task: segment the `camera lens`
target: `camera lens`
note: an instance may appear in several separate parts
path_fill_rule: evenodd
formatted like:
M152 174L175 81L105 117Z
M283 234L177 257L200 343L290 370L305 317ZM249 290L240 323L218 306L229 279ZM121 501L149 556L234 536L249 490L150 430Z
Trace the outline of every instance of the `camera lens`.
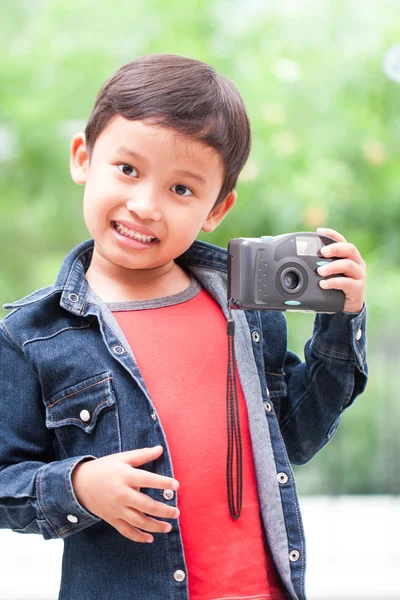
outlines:
M301 269L297 268L293 266L289 266L282 271L280 275L280 282L284 292L291 294L297 294L303 288L304 284L304 277L302 273Z
M285 287L291 290L295 289L299 283L299 279L296 273L290 272L289 272L285 274L283 282Z

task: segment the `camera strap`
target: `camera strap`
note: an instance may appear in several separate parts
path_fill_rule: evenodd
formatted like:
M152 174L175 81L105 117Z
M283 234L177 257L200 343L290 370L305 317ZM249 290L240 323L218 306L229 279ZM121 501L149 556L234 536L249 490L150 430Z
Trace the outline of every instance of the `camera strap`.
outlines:
M227 460L227 486L229 510L231 515L236 521L240 516L242 505L242 443L240 429L240 423L236 376L236 370L234 350L234 342L235 324L232 318L230 299L228 303L229 317L227 321L228 347L227 390L226 402L227 414L228 447Z

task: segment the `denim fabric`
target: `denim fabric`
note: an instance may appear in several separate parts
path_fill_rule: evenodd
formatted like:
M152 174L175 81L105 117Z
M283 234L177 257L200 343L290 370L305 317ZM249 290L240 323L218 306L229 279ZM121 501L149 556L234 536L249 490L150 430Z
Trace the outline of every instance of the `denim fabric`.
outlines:
M170 520L173 528L169 534L155 534L153 544L133 543L78 503L71 484L71 471L79 462L126 450L163 444L164 454L145 468L173 478L174 474L166 436L129 344L107 305L91 290L84 276L92 257L94 240L86 240L71 251L65 259L54 285L37 291L16 302L3 306L12 310L0 323L0 526L21 533L38 533L46 539L64 539L63 569L59 600L82 598L86 600L188 600L188 575L178 520ZM305 464L328 442L337 428L342 413L366 387L368 370L366 360L366 307L359 313L316 314L312 338L305 343L305 362L288 350L285 313L274 311L234 311L236 360L247 407L263 526L274 561L286 589L288 598L304 600L305 542L297 494L291 464ZM226 315L227 250L197 240L176 262L194 274ZM167 501L160 490L150 489L145 492L155 499L177 506L179 492ZM89 423L80 418L81 410L88 410L91 416ZM221 577L225 570L221 556Z

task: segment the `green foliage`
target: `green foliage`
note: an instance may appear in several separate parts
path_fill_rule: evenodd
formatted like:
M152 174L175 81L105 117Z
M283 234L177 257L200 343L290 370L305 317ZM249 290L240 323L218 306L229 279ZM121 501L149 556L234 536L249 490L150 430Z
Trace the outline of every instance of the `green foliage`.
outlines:
M135 57L152 52L170 52L198 58L212 64L218 72L232 79L241 91L248 109L253 131L252 153L238 183L238 201L233 211L213 234L201 234L200 238L225 247L231 237L315 230L319 225L335 228L358 247L368 265L367 291L370 381L367 391L343 417L343 423L331 441L310 464L297 470L300 489L305 492L399 492L400 478L393 471L400 444L396 431L398 417L396 379L399 321L395 300L400 296L398 178L400 126L400 84L391 81L382 70L382 59L389 47L398 42L399 6L391 0L357 3L338 1L281 2L195 1L183 17L181 2L153 0L141 4L120 0L97 2L21 0L0 4L3 56L0 66L0 187L1 200L0 247L3 259L0 274L0 304L12 301L36 289L53 283L66 252L89 236L82 217L82 191L69 178L69 142L74 133L83 129L100 85L120 66ZM304 343L312 331L312 315L288 314L291 348L301 354Z

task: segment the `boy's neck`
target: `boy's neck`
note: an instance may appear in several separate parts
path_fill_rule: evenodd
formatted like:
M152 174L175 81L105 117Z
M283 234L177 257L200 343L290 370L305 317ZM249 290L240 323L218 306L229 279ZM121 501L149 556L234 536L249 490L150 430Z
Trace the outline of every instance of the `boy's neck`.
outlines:
M168 296L182 292L190 285L190 276L187 272L174 262L168 270L160 271L153 277L149 277L149 274L145 274L141 277L137 277L134 283L124 280L117 275L109 273L105 273L92 261L85 275L85 277L91 288L104 302L126 302L135 300L148 300Z

